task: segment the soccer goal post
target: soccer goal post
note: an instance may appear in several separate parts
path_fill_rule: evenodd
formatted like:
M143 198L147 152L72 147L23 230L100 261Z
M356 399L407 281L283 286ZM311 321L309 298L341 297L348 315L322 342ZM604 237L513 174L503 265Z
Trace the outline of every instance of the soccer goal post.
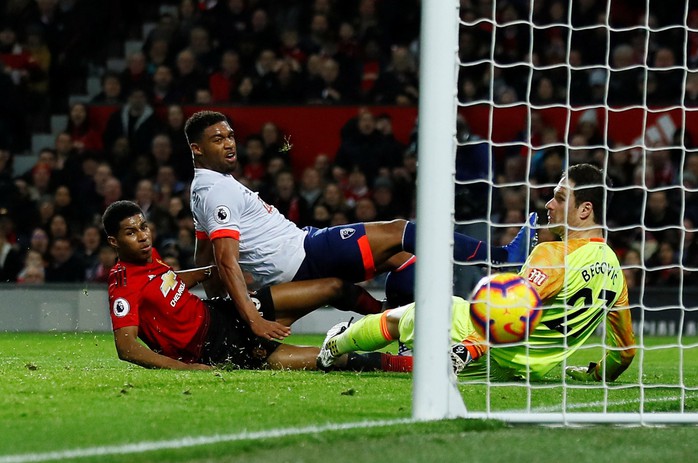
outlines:
M501 419L508 422L570 425L592 423L644 425L698 423L698 210L698 7L691 2L675 2L670 9L660 0L628 1L583 1L423 0L420 43L420 88L418 138L416 312L413 390L413 419L430 420L458 417ZM565 366L584 365L617 351L604 337L609 329L605 316L595 335L542 381L500 381L453 376L449 353L452 294L467 297L472 285L454 280L454 269L481 272L476 266L453 260L453 228L466 227L493 244L506 244L531 211L539 212L539 234L542 242L555 239L546 227L545 205L565 167L582 162L598 164L612 181L603 222L608 243L617 252L628 285L636 352L632 365L615 381L581 382L566 377ZM487 164L484 172L473 167L484 159Z

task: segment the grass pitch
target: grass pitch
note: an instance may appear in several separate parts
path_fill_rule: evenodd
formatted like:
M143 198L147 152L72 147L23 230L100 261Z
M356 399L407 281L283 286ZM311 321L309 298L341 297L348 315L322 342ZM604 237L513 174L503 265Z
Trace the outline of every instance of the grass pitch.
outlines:
M698 426L628 427L597 426L569 428L508 425L497 421L453 420L431 423L411 423L411 378L408 374L247 371L182 372L147 370L117 360L111 334L0 333L0 463L37 461L128 462L320 462L423 461L427 462L472 461L504 462L519 461L693 461L698 450ZM662 346L668 338L644 339L646 347L614 388L582 387L567 390L566 406L569 411L600 411L600 402L607 396L611 411L638 411L641 393L645 399L644 411L698 411L698 350L695 339L683 339L683 349ZM461 384L461 389L469 410L485 411L488 395L492 410L515 410L529 407L540 411L561 411L562 390L554 375L549 382L536 384L530 392L518 384L487 389L485 385ZM573 363L584 364L599 357L599 349L580 351ZM322 336L294 337L294 343L320 344ZM641 390L630 385L642 376L647 386Z

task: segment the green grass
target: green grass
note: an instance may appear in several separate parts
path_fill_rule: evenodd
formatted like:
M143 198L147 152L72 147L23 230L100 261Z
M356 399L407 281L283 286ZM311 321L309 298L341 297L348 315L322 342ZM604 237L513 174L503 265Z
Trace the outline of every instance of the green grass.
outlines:
M693 461L698 450L698 428L692 426L637 428L598 426L569 428L507 425L498 421L452 420L433 423L403 423L390 426L336 430L260 439L241 439L239 434L383 420L409 419L411 414L411 376L406 374L243 371L187 372L145 370L117 360L111 334L8 333L0 335L0 463L12 461L8 456L183 439L189 437L222 435L221 442L167 450L142 451L126 454L121 447L116 454L64 457L62 461L205 462L241 461L256 462L475 461L674 461ZM698 381L698 348L683 349L683 372L678 371L679 348L658 349L668 338L644 339L647 346L614 388L604 390L596 385L565 390L570 411L597 411L606 394L614 411L639 411L640 389L632 386L641 373L644 379L645 411L678 411L680 403L679 373L683 373L685 411L698 411ZM530 392L519 384L489 388L482 385L460 384L468 409L484 411L488 394L494 411L531 407L546 411L559 411L564 392L554 374L549 381L537 384ZM574 360L579 365L598 358L599 348L581 351ZM321 336L293 337L296 343L320 343ZM683 339L684 347L697 339Z

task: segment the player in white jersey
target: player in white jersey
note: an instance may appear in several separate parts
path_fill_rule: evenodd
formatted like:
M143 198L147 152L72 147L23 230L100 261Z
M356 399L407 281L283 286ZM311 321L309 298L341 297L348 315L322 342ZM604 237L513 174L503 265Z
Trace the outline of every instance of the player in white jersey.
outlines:
M380 273L397 269L414 255L416 224L403 220L352 224L321 229L310 227L299 229L274 208L260 199L258 195L239 183L232 175L237 163L236 143L233 130L224 114L210 111L200 111L191 116L185 124L185 133L194 158L195 173L191 188L191 206L196 227L196 264L216 262L224 289L235 303L243 319L248 322L256 335L268 339L281 339L290 334L290 328L262 318L249 298L248 289L284 282L306 280L330 276L353 282L365 281ZM454 258L458 261L492 261L521 265L527 256L530 238L530 227L526 225L511 243L502 247L488 247L483 242L461 234L454 234ZM533 213L529 223L536 222Z

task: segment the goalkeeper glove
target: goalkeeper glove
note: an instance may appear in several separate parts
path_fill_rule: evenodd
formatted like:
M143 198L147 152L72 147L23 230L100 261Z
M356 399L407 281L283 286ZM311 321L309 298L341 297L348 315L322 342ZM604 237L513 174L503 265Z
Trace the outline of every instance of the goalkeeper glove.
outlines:
M575 380L580 381L588 382L595 381L600 381L596 374L596 368L597 364L591 361L588 367L576 366L570 366L566 367L565 371L568 376Z
M450 354L454 373L457 375L469 364L474 360L470 352L466 346L462 343L456 343L451 346L451 350Z

